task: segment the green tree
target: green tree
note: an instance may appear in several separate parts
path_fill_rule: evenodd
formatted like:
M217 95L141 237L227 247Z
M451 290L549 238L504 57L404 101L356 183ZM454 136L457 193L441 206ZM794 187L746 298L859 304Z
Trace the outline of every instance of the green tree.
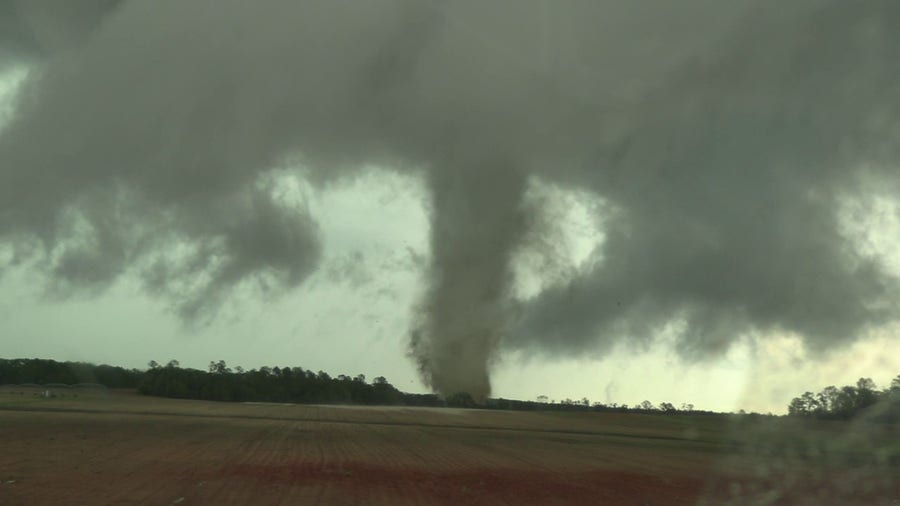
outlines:
M809 414L806 403L799 397L793 398L788 407L788 413L791 415L805 415Z
M209 365L209 372L216 374L226 374L231 372L231 369L227 367L226 361L222 360L217 361L219 362L211 361Z

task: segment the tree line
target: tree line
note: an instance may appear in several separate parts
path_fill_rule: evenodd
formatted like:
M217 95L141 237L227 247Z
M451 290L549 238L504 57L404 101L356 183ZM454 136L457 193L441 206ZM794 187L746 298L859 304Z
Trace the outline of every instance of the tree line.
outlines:
M120 367L103 364L99 365L83 362L59 362L48 359L0 359L0 385L13 384L68 385L85 384L96 384L105 386L109 388L136 388L143 378L145 372L135 369L127 369Z
M432 394L411 394L401 392L380 376L367 383L364 374L351 377L344 375L333 377L322 371L315 372L297 367L263 367L247 371L240 367L230 368L223 360L211 362L207 371L181 367L176 359L163 365L151 360L146 370L131 369L103 364L99 365L83 362L60 362L49 359L0 359L0 385L66 387L78 385L104 386L108 388L134 389L145 395L179 398L222 401L251 401L316 403L447 405L447 400L443 400ZM465 402L463 397L455 397L450 401Z
M121 367L80 362L59 362L43 359L0 359L0 384L32 384L45 386L81 384L101 384L110 388L132 388L145 395L175 398L222 401L381 405L480 408L514 410L593 411L651 413L672 413L713 414L712 412L695 410L692 404L682 404L680 409L665 401L656 406L648 400L630 407L625 404L591 402L587 399L552 401L545 396L539 396L536 401L494 398L478 403L466 391L442 397L435 394L419 394L400 391L381 376L368 381L364 375L349 376L341 374L333 377L324 371L314 371L297 367L263 367L245 371L240 365L232 368L223 360L211 361L206 370L183 368L176 359L164 364L151 360L146 370L126 369Z
M172 360L164 366L152 361L138 386L139 393L157 396L222 401L245 401L268 402L374 404L404 404L404 395L382 376L376 377L370 383L362 373L352 377L345 375L332 376L322 371L315 372L298 367L264 367L247 371L239 367L231 368L222 360L210 362L207 371L180 367L178 361Z
M788 415L797 416L812 417L822 419L850 419L864 412L879 407L877 417L900 420L900 374L891 381L890 386L880 391L871 378L860 378L855 385L847 385L842 387L828 386L816 394L808 391L793 399L788 406Z

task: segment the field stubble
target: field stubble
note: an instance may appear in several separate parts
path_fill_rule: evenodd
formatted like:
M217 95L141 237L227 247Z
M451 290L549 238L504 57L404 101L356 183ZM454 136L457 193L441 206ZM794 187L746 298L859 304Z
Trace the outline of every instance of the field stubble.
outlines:
M897 427L861 422L801 422L793 420L674 415L666 416L606 413L519 412L414 408L383 408L221 403L149 398L121 392L95 392L51 399L0 388L0 504L516 504L900 504L900 466Z

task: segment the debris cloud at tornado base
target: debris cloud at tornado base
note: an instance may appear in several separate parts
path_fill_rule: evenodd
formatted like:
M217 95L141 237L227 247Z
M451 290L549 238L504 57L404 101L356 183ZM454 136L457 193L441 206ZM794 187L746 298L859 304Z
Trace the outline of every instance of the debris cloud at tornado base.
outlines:
M559 355L601 353L620 342L651 343L661 329L677 326L676 346L689 359L718 355L743 335L785 332L800 335L812 350L832 349L898 317L897 276L847 225L846 211L896 201L898 184L900 6L889 0L855 3L833 0L716 2L711 0L606 2L404 1L102 1L87 2L6 2L0 12L0 69L28 68L0 134L0 233L10 265L34 260L54 290L67 295L100 290L124 275L137 273L147 291L169 301L187 323L212 317L228 294L248 283L275 294L297 287L316 269L322 254L316 222L305 206L278 198L277 174L297 173L320 189L377 166L422 178L430 194L431 255L427 285L411 332L411 351L429 384L444 395L465 390L480 399L490 394L490 366L504 348ZM557 279L529 298L515 298L513 260L518 253L553 246L554 224L526 196L536 179L596 199L603 240L583 269ZM558 273L550 259L542 276Z

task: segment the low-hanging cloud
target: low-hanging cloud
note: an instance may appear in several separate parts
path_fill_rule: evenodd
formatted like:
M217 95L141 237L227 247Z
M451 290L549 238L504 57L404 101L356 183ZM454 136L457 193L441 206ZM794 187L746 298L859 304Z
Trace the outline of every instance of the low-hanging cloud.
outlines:
M321 255L316 226L307 209L277 199L273 171L299 169L314 186L345 178L373 165L421 175L431 196L430 269L410 348L426 379L438 392L490 394L489 368L503 347L563 354L599 353L624 339L647 343L665 326L679 322L678 346L688 357L717 354L746 332L795 332L815 349L848 342L873 326L898 319L896 280L878 258L862 254L841 229L841 202L895 197L898 182L900 7L891 0L856 3L839 0L769 1L458 1L145 1L97 2L76 9L68 2L5 3L0 68L27 64L30 73L17 95L12 117L0 134L0 237L16 250L37 255L54 284L66 289L103 288L128 270L139 272L148 290L168 298L188 321L212 313L230 291L246 281L287 290L310 276ZM554 233L552 220L535 219L526 192L535 177L602 201L603 240L588 268L524 301L514 297L512 263L517 250L545 247Z

